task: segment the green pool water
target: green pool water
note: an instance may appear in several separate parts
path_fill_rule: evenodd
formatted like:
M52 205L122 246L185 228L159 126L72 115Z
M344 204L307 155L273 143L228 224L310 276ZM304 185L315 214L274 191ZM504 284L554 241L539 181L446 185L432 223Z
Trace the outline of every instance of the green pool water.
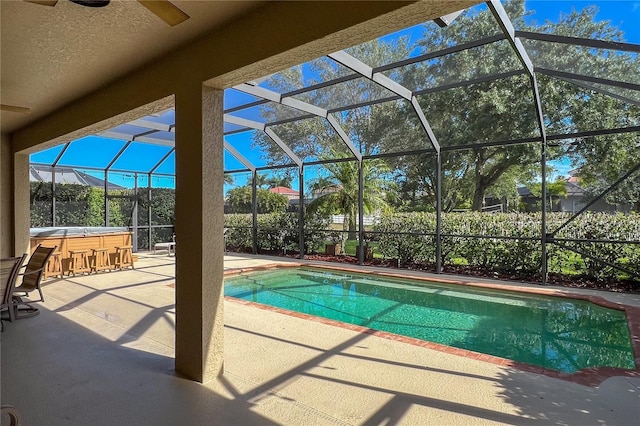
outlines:
M569 373L590 367L605 366L635 369L633 352L625 313L586 302L562 298L535 296L505 291L463 288L459 286L306 268L284 268L279 270L241 275L225 278L225 295L388 332L519 361Z

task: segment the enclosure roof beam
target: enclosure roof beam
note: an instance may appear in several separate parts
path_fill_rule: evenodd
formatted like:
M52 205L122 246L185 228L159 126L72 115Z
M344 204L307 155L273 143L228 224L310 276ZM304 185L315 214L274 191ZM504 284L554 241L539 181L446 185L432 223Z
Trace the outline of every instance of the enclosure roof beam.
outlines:
M450 89L454 88L463 87L488 81L492 81L509 78L515 76L526 74L526 70L520 69L494 74L477 78L430 88L417 90L413 92L416 96ZM341 107L327 109L327 112L330 114L373 105L402 99L402 97L394 93L393 95L381 98L340 106ZM299 116L264 123L266 127L274 126L303 120L313 118L314 114L307 114ZM224 135L228 135L248 131L245 129L227 131ZM263 102L258 101L260 105Z
M411 91L380 72L374 72L371 67L344 51L340 51L327 55L327 56L338 63L350 69L410 102L424 129L431 144L436 152L440 152L440 146L421 108L417 99Z
M329 114L327 110L293 98L286 97L276 92L261 87L248 84L242 84L234 87L234 89L284 105L297 109L315 116L327 119L330 124L343 141L348 148L356 158L360 161L362 157L358 149L353 144L338 122L333 116Z
M149 172L149 174L153 174L169 157L174 151L175 153L175 147L172 147L159 161Z
M500 0L490 0L486 2L490 10L507 38L518 58L527 71L530 77L532 87L538 125L542 142L546 145L547 140L541 101L533 64L520 39L516 37L514 28Z
M301 159L290 149L288 145L283 142L275 132L271 128L267 127L265 130L265 132L287 155L299 168L302 167L303 163Z
M305 114L305 115L278 120L266 123L266 128L271 127L283 124L294 122L303 121L303 120L315 118L316 116L312 114Z
M505 39L504 33L491 36L450 47L437 51L402 60L374 68L373 72L381 72L402 67L408 65L433 59L466 50L490 44ZM351 74L324 81L310 86L298 89L282 94L282 98L290 97L356 79L361 75L357 73ZM224 110L229 113L261 105L270 101L266 98ZM234 89L240 90L236 86Z
M374 72L382 72L417 63L426 61L459 52L494 43L505 39L505 35L502 33L476 40L471 41L432 52L380 66L374 68Z
M338 134L350 151L358 161L362 161L362 155L356 147L354 146L349 137L346 133L342 128L336 118L332 115L328 114L326 118L332 127Z
M556 77L562 80L583 88L603 94L609 96L627 103L640 106L640 101L629 97L618 94L602 88L597 87L587 83L568 78Z
M461 51L478 47L506 39L504 34L499 34L481 39L472 41L437 51L402 60L374 68L372 72L381 72L402 67L408 65L433 59L455 53ZM324 88L330 86L360 78L360 73L351 74L324 81L313 85L288 92L281 95L282 99ZM228 109L224 112L229 113L261 105L270 101L267 99L262 99ZM239 90L237 87L233 89Z
M289 97L319 89L359 78L358 74L354 73L345 76L339 77L302 88L285 93L280 96L284 97ZM228 113L261 105L270 101L267 99L260 99L249 103L236 106L225 110ZM234 89L238 90L235 87L231 89Z
M56 166L70 146L71 142L67 142L57 156L51 165L51 167L56 167Z
M425 94L434 93L441 91L468 86L485 82L505 79L516 76L522 75L527 73L527 71L522 69L518 69L514 70L485 76L459 82L446 84L423 89L415 90L413 93L417 96Z
M590 76L568 72L548 69L539 67L535 67L535 72L560 78L579 80L594 83L607 85L636 91L640 91L640 84L631 83L608 79Z
M460 10L460 11L455 12L442 16L438 18L434 19L434 21L439 27L443 28L451 24L463 11L464 10Z
M613 41L582 38L552 34L540 33L524 31L515 31L515 36L520 38L557 43L582 46L592 48L612 50L640 53L640 45L637 44Z
M171 148L175 147L175 140L164 139L160 138L155 138L151 136L148 136L144 135L135 139L134 141L138 142L142 142L151 144L164 146L171 147Z
M126 124L160 131L171 132L174 127L174 124L165 124L152 121L143 119L137 119Z
M490 0L486 2L488 6L502 30L507 39L513 48L520 61L532 77L534 73L534 68L533 64L525 50L520 39L516 37L514 28L506 11L499 0Z
M110 169L121 156L130 145L131 145L132 141L128 140L123 146L120 150L113 158L109 164L105 167L105 172L108 172Z
M239 161L252 172L255 172L256 168L252 163L241 154L231 145L225 140L224 141L224 148Z
M224 121L233 124L265 132L291 160L301 167L302 162L296 154L274 133L272 129L267 128L265 124L255 121L235 116L228 114L224 114Z
M521 40L515 34L515 30L500 0L489 0L487 3L489 9L498 23L520 61L526 69L529 75L534 103L537 122L540 134L541 150L541 196L542 200L541 227L541 242L543 263L541 263L542 282L543 286L547 283L548 273L547 250L547 222L546 218L547 210L547 138L541 99L533 64L523 45Z
M556 134L548 136L548 140L555 140L572 139L599 136L630 133L640 132L640 126L631 126L629 127L625 127L610 129L603 129L577 132L565 134Z
M264 131L265 129L265 124L260 122L239 117L228 114L223 114L223 121L232 124L244 127L255 130Z
M465 87L471 85L489 81L493 81L512 77L525 74L526 70L520 69L494 74L473 79L424 89L416 90L413 92L416 96L461 87ZM373 105L402 99L402 97L394 93L393 95L377 99L360 102L327 109L329 114ZM309 119L315 116L311 114L305 114L305 115L278 120L265 123L267 127L272 126ZM233 108L226 111L240 111L249 105L255 106L263 104L267 101L262 100L253 102L244 106ZM242 129L225 132L226 135L247 131ZM284 93L283 97L288 95Z
M145 142L158 145L173 147L175 144L175 140L170 140L158 138L153 138L151 135L158 132L158 130L150 130L150 131L134 135L117 132L111 130L107 130L98 134L98 136L108 138L128 141L132 141Z

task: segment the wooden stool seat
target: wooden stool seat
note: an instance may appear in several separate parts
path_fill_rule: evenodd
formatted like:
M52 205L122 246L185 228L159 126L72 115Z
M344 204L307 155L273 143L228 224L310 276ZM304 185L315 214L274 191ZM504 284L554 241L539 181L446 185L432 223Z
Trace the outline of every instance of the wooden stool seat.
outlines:
M111 270L111 264L109 255L108 248L98 248L92 249L93 253L93 261L91 266L91 270L96 273L101 270Z
M44 272L44 277L45 279L51 276L59 277L62 278L63 276L62 266L61 259L61 252L54 252L49 259L47 267Z
M69 275L79 273L90 272L90 268L88 254L88 250L69 250L70 257L69 270Z
M123 269L129 267L135 269L133 262L132 251L132 245L126 246L116 246L116 250L115 265L116 269Z

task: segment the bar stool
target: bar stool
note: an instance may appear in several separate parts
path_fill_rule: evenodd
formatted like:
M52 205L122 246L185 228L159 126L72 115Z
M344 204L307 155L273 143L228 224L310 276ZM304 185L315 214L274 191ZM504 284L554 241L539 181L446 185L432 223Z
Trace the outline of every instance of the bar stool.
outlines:
M62 278L63 274L61 260L61 252L54 252L51 257L48 263L47 269L45 269L44 274L45 279L49 277L49 276L53 276Z
M133 263L132 252L132 245L126 246L116 246L116 250L115 265L116 269L122 269L126 267L130 267L136 269Z
M111 264L109 255L108 248L96 248L92 249L93 255L93 262L91 268L92 271L96 273L101 270L111 270Z
M69 275L79 273L90 272L90 269L88 257L88 250L69 250L70 255L71 255L70 259L69 270Z

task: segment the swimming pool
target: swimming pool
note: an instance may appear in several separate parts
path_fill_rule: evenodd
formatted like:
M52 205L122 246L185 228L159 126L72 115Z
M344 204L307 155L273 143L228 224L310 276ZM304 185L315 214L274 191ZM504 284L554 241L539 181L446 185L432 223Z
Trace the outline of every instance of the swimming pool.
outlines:
M277 307L428 341L488 354L564 372L571 373L587 368L605 366L634 369L635 364L628 324L624 312L599 306L585 301L504 291L464 287L417 280L394 278L304 267L279 269L227 277L225 281L225 295Z

